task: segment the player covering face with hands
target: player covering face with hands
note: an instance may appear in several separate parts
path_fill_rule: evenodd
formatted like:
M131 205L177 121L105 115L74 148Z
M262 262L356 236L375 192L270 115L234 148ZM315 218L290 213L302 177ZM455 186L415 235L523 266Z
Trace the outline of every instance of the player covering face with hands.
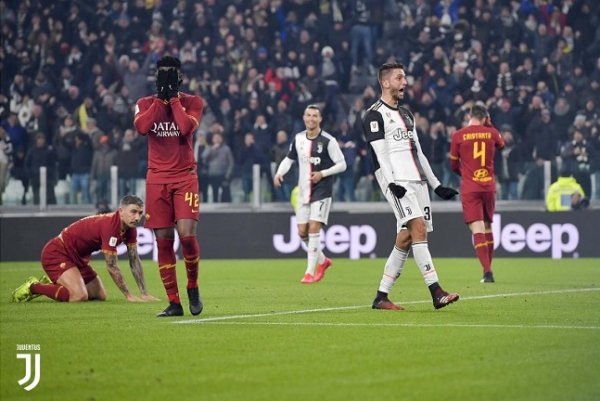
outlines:
M203 311L203 304L198 286L198 278L200 251L196 235L200 204L196 161L194 157L193 144L193 137L201 118L204 103L200 97L188 94L180 90L181 83L180 60L170 56L165 56L157 61L156 86L157 94L139 99L136 104L134 124L140 135L146 137L148 142L148 169L146 179L146 213L144 225L154 231L158 253L158 268L169 302L168 307L156 316L161 317L181 316L184 312L179 294L176 271L177 262L174 249L175 230L177 231L181 244L187 278L186 290L189 302L190 314L197 315Z
M391 302L388 297L390 290L401 273L411 248L424 280L430 291L434 306L437 310L458 300L460 295L444 291L438 281L438 277L428 247L427 232L433 230L431 206L427 184L434 188L435 193L444 199L451 199L458 193L454 189L443 187L435 176L426 158L421 149L415 125L415 118L407 108L398 105L403 98L407 83L403 65L399 63L387 63L380 67L378 77L381 86L382 96L366 112L363 118L363 131L373 156L375 176L381 189L394 212L397 222L397 232L395 245L386 263L378 291L372 305L373 309L401 310L405 309Z
M177 97L182 80L181 79L180 73L176 67L167 65L158 68L157 75L156 83L157 91L157 97L163 100L168 100L173 97Z

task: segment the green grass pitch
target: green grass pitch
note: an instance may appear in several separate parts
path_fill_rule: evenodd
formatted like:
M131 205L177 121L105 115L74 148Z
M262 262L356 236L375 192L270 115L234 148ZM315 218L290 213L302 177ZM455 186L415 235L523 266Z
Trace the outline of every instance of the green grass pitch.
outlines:
M0 263L1 400L119 401L124 400L329 400L543 400L600 400L600 260L587 259L556 260L540 259L495 259L496 284L479 284L481 274L476 259L434 259L443 288L461 293L461 301L436 312L415 263L410 259L390 298L406 307L406 312L372 311L370 305L381 276L384 259L336 260L321 284L299 285L305 266L304 260L269 260L201 261L200 282L205 309L199 317L188 315L186 295L182 295L186 316L175 319L157 319L154 315L167 305L155 263L144 262L146 278L151 294L161 298L161 302L135 304L126 302L106 272L102 262L94 263L108 291L109 301L62 305L42 297L25 304L9 304L10 291L30 276L43 274L38 263ZM16 344L40 344L41 378L39 385L28 393L16 382L24 376L25 361L17 358ZM135 286L126 261L119 262L130 287ZM180 289L185 289L185 272L179 261L178 274Z

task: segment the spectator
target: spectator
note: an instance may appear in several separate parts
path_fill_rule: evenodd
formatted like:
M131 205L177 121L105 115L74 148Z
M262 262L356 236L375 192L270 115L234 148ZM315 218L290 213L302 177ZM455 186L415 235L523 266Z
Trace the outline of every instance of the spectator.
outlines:
M71 174L71 154L74 144L74 139L80 132L74 121L73 117L69 115L66 115L59 126L58 131L58 135L55 135L53 139L53 146L56 153L58 165L58 180L64 180L67 175Z
M90 178L95 181L95 200L96 202L107 199L111 199L110 185L111 175L111 166L116 165L117 151L110 147L108 136L105 135L100 138L100 145L99 149L95 150L93 156L90 174Z
M121 142L117 144L118 148L116 157L118 170L119 184L119 193L118 197L121 198L128 194L133 195L136 193L136 184L138 164L136 158L136 151L134 144L136 133L131 129L126 129Z
M347 121L343 120L340 124L339 131L335 137L342 152L347 166L346 170L338 175L339 179L339 184L336 198L340 201L352 202L356 201L355 193L356 181L356 174L355 167L359 149L354 134L351 130Z
M90 185L90 176L94 152L92 146L92 144L87 134L79 133L74 136L73 145L70 155L71 184L70 199L71 204L91 204Z
M500 185L500 198L503 200L518 200L518 185L519 179L522 173L522 166L521 147L515 141L510 126L505 125L500 127L502 136L505 146L502 150L495 153L495 169L498 181Z
M25 168L29 176L33 193L33 203L36 205L40 204L40 187L41 183L40 176L40 167L46 167L46 188L47 204L56 204L56 199L54 189L56 181L56 158L52 147L47 144L45 134L39 131L34 137L35 141L34 147L30 148L25 158Z
M286 156L289 150L289 145L290 145L287 133L285 130L279 130L276 135L276 142L271 149L271 167L272 165L274 170ZM297 174L296 167L292 166L291 171L285 176L281 186L274 189L275 196L275 200L282 202L286 202L290 200L291 192L297 181ZM270 176L266 177L270 179Z
M352 58L352 73L356 74L359 68L365 64L369 75L375 75L375 70L373 63L373 30L371 18L371 13L375 4L369 0L351 0L351 7L352 17L351 38L352 48L351 52ZM362 51L363 58L359 60L359 51Z
M2 196L6 187L9 177L9 173L12 166L12 156L13 150L11 141L4 128L0 127L0 205L2 205Z
M561 154L565 166L566 172L574 178L582 187L585 194L591 194L591 163L595 156L594 153L595 149L590 145L583 135L582 131L576 129L572 135L572 140L563 147Z
M204 150L202 157L208 168L208 178L209 184L212 190L212 200L214 203L219 202L231 202L231 197L229 184L232 176L234 165L233 155L229 147L225 144L221 133L215 133L212 137L212 145Z
M197 160L197 170L201 200L203 203L208 202L208 190L209 186L208 167L202 155L208 147L206 140L206 136L202 134L198 135Z
M544 166L545 162L550 162L552 178L556 176L556 158L559 154L558 141L558 134L554 125L551 121L551 112L547 109L543 109L539 120L537 119L530 124L528 141L529 139L533 145L532 156L535 162L529 169L525 180L523 196L524 199L544 199Z
M244 194L244 202L250 202L250 196L253 190L253 168L254 164L264 164L264 156L258 149L256 145L254 135L252 132L247 132L244 137L244 146L241 152L240 157L242 187Z

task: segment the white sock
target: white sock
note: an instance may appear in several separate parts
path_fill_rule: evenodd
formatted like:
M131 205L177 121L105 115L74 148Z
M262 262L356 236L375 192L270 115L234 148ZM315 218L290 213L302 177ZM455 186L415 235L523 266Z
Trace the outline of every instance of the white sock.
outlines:
M396 280L400 276L409 253L409 251L405 251L400 249L395 246L389 256L386 262L384 269L383 275L380 283L379 290L380 292L384 292L389 294Z
M325 256L323 252L321 250L319 245L318 250L317 264L321 264L324 262ZM308 237L306 237L302 238L303 243L304 242L308 250L309 245L308 241Z
M314 276L320 250L319 251L320 243L320 233L309 233L307 255L307 267L306 272Z
M428 247L427 241L412 243L412 248L415 260L418 266L426 284L428 286L438 281L437 273L433 264L431 256Z

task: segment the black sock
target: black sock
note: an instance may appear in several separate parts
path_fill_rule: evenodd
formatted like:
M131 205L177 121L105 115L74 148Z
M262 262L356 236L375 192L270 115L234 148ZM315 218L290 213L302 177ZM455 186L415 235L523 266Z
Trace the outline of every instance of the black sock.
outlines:
M438 282L436 282L428 286L429 289L432 297L435 297L435 294L437 290L441 288Z
M388 293L382 292L381 291L377 291L376 300L386 299L388 295Z

